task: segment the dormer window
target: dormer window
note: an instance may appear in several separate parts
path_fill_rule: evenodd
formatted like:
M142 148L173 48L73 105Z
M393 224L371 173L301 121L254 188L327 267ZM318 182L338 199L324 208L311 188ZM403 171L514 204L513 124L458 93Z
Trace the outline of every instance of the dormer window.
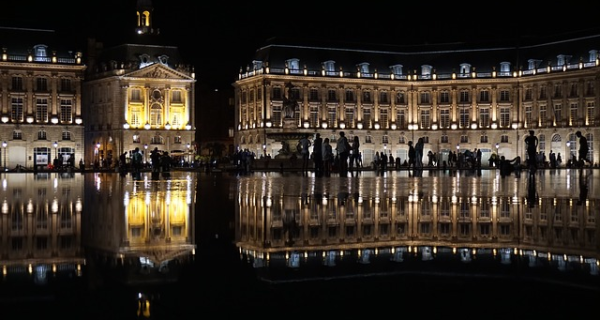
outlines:
M45 61L47 56L47 46L42 44L38 44L33 47L34 51L34 60L37 61Z
M290 73L295 74L296 74L300 73L299 60L300 59L294 58L290 59L289 59L286 61L288 69L289 69Z
M431 78L432 68L432 66L430 65L422 65L421 68L421 75L424 79L428 79Z
M390 66L390 68L392 72L395 76L402 76L403 70L403 65L399 64L394 65Z
M568 55L561 54L557 56L557 66L561 67L562 66L567 65L569 62L571 57L572 56Z
M598 58L598 50L590 50L589 53L589 62L591 62L595 63Z
M361 74L361 76L370 76L369 67L369 63L365 62L358 64L358 69Z
M168 65L168 61L169 57L166 55L160 55L158 58L158 60L161 64L166 65Z
M335 75L335 61L330 60L328 61L323 62L323 67L326 73L326 75L331 75L329 76Z
M143 68L147 66L152 64L151 58L150 56L146 54L143 54L139 56L140 62L140 68Z
M261 70L263 66L263 62L258 60L253 60L252 62L253 66L253 70Z
M529 59L528 62L528 70L534 70L538 68L541 62L541 60L535 59Z
M470 73L471 65L467 63L463 63L461 64L460 65L460 70L459 68L460 77L468 77Z
M511 66L510 62L501 62L500 65L500 75L509 75L510 73L510 66Z

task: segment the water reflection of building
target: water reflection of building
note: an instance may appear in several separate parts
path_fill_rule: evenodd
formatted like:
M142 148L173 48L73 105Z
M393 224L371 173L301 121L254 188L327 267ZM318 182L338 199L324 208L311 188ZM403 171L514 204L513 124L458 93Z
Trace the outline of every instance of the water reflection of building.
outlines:
M530 265L546 264L557 269L579 269L588 274L597 275L600 243L598 223L599 199L588 199L578 206L577 199L548 187L548 194L539 194L534 205L518 187L501 190L483 190L487 185L444 181L441 176L430 188L418 185L420 181L410 179L386 180L387 186L363 178L357 186L328 186L310 185L308 193L294 193L293 187L278 189L271 187L278 184L270 182L269 186L253 182L241 185L237 206L236 221L237 244L244 256L249 258L255 267L287 266L302 269L316 265L335 266L342 264L369 264L375 261L393 261L400 262L417 257L421 261L442 260L469 262L477 259L495 261L497 265L509 264L516 259L526 259ZM494 189L497 181L488 184Z
M86 249L91 253L87 256L100 266L109 269L124 269L126 277L119 280L129 283L156 281L177 281L179 268L191 260L195 252L194 222L193 217L195 185L195 177L193 173L173 172L169 180L162 179L152 180L149 172L142 180L134 180L114 174L98 174L86 176L86 208L83 220L85 228L84 239Z
M128 283L171 281L178 279L178 270L195 255L195 239L193 214L195 191L195 174L173 172L170 180L146 180L135 181L117 174L41 173L12 173L2 175L0 191L0 266L5 284L4 288L26 284L47 285L49 279L56 279L52 283L64 284L91 272L110 271L94 275L101 277L111 277L116 274L125 276L117 279Z
M1 210L0 219L0 264L4 280L20 279L34 284L46 284L50 276L57 277L62 275L66 277L81 276L82 268L85 263L81 237L81 218L83 206L83 176L74 174L46 173L36 174L12 173L2 175L0 191Z

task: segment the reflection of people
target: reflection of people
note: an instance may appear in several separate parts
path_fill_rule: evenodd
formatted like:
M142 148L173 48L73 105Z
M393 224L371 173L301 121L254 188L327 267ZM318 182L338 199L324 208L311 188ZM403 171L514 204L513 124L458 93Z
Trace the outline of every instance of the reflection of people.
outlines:
M323 171L323 140L318 132L317 132L314 140L313 151L313 158L315 169L315 175L320 176L322 175Z
M587 139L580 131L576 131L576 135L579 139L579 166L583 167L585 164L585 162L588 162L591 167L592 163L587 157L589 150Z
M528 181L528 193L527 202L529 207L532 208L535 206L535 202L537 201L536 180L536 176L534 175L530 175Z
M535 135L533 130L529 130L529 136L525 138L526 147L527 153L527 159L528 165L530 169L534 169L537 167L537 163L536 159L537 153L538 139Z
M577 205L581 205L587 201L588 191L587 179L587 175L584 175L582 170L580 170L579 179L579 187L580 189L579 198L577 202Z

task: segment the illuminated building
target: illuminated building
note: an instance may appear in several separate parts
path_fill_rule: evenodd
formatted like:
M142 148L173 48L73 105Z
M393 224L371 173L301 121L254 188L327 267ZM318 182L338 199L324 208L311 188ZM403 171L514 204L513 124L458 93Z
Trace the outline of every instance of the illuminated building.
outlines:
M82 52L74 51L63 45L59 36L54 30L7 28L0 28L3 46L0 61L1 82L0 97L0 134L1 150L0 167L9 168L20 166L29 168L46 166L59 156L65 161L74 155L76 162L84 155L84 128L82 124L82 83L86 67L82 62Z
M318 133L334 143L342 130L351 141L353 136L359 136L364 161L370 164L376 151L390 153L396 158L407 159L408 143L422 137L425 141L424 155L430 150L440 154L445 161L450 151L481 149L484 161L494 152L509 159L519 156L525 159L524 137L533 129L540 142L538 150L548 155L551 150L562 155L563 162L579 149L575 132L580 131L587 137L590 150L589 156L596 164L600 158L598 141L599 127L599 59L597 47L600 35L594 34L585 36L574 35L553 40L529 39L517 45L499 43L494 45L446 44L414 46L360 44L312 43L275 39L258 49L251 63L241 69L235 85L235 143L238 149L248 149L258 154L267 153L285 156L284 140L289 136ZM297 104L288 118L284 114L287 100Z
M91 161L98 161L100 166L114 166L121 154L126 153L128 160L136 146L144 153L147 162L150 150L168 151L172 157L188 157L195 151L195 76L193 66L184 64L177 47L166 44L159 31L153 24L153 8L150 1L137 1L137 25L130 41L119 45L105 48L103 44L90 39L88 47L89 53L88 68L84 85L84 114L86 129L86 160Z

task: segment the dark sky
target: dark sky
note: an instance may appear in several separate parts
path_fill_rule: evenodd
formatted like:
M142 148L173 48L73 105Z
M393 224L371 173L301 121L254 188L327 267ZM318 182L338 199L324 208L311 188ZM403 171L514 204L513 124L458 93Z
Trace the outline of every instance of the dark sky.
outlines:
M413 44L472 41L476 39L511 39L560 33L600 27L597 16L600 11L600 3L579 1L541 8L522 6L493 7L478 5L474 8L454 2L440 5L429 2L408 3L401 1L379 4L361 1L352 4L336 2L330 4L323 1L293 1L272 3L219 1L171 0L154 0L154 25L160 28L163 35L169 38L169 43L180 47L184 58L195 65L198 82L214 88L229 87L236 79L240 67L250 63L254 52L269 38L282 36L315 39L329 39L359 43ZM132 32L135 25L135 0L105 0L94 2L47 1L36 3L22 1L14 2L0 10L0 26L16 21L41 27L66 31L81 40L82 46L86 37L95 35L98 40L109 43L125 33Z

